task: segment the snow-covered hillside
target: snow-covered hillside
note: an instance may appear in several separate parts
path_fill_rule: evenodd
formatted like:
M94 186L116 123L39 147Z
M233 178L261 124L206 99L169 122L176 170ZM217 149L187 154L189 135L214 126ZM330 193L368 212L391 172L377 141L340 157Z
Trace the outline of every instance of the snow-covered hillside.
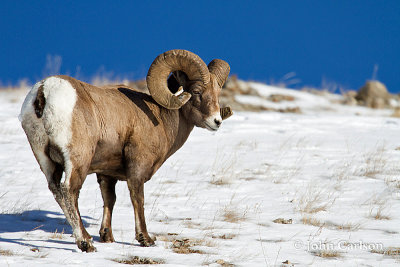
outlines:
M125 181L117 183L117 199L113 219L113 232L116 242L104 244L99 242L99 232L103 203L95 175L88 176L80 195L80 209L88 232L92 235L98 251L94 253L82 253L76 246L64 216L47 187L47 183L36 162L17 118L23 98L22 92L0 92L0 266L123 266L119 262L138 259L163 263L167 266L393 266L400 265L400 119L390 117L391 110L377 111L360 107L344 106L333 102L340 96L330 95L323 96L258 84L251 84L264 98L239 95L237 101L269 105L265 99L272 94L292 95L294 100L269 104L275 108L299 107L303 113L255 112L237 112L223 124L220 131L212 133L202 129L195 129L182 149L172 156L145 186L145 210L149 233L157 238L156 247L142 248L134 239L134 227L133 210Z

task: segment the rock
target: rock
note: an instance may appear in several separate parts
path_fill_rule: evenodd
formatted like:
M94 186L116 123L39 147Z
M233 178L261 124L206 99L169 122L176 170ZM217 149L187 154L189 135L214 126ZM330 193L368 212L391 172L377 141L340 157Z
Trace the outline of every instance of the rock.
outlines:
M358 103L374 109L380 109L388 107L390 104L390 95L387 90L386 86L382 83L378 81L367 81L365 85L359 89L359 90L355 98L358 102Z

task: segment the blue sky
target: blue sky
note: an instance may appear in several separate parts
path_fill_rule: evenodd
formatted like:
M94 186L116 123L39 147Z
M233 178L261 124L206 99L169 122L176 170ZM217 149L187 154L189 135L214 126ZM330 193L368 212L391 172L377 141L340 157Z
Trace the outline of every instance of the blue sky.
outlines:
M357 89L368 79L372 79L374 66L378 66L377 78L386 84L391 92L400 92L400 1L395 0L381 1L219 1L41 1L14 1L2 0L0 4L0 80L3 84L16 83L19 79L28 78L32 83L46 76L46 55L59 55L62 59L60 73L72 75L87 81L94 75L103 72L112 73L116 76L136 79L145 77L148 67L158 54L171 49L185 49L195 52L207 63L214 58L221 58L231 64L231 74L237 74L240 78L266 82L278 81L288 73L295 71L298 81L293 87L311 86L320 87L323 80L350 89Z

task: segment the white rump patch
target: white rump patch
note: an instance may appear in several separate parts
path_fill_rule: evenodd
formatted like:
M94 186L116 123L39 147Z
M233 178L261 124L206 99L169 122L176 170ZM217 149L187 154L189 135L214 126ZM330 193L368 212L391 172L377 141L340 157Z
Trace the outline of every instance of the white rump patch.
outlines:
M69 156L68 146L72 138L72 133L71 129L73 112L77 98L76 90L68 81L57 77L50 77L45 80L43 84L43 91L46 101L46 102L43 114L43 122L46 132L49 137L51 142L59 147L64 157L65 179L66 186L68 185L72 167L72 163Z
M34 154L44 154L44 148L48 140L53 144L60 148L64 158L65 180L66 185L68 185L72 167L72 163L69 156L68 145L71 141L72 135L71 129L73 112L77 98L76 91L68 81L58 77L50 77L34 85L25 100L19 117L25 130L27 135L36 136L35 142L40 141L43 150ZM34 104L38 89L43 84L43 93L46 100L42 118L38 119L34 111L33 102ZM31 125L35 126L35 129L29 130ZM45 167L39 162L42 168Z
M44 128L44 126L41 119L37 118L35 113L33 104L35 100L37 94L38 88L43 84L43 80L34 85L26 97L22 106L20 116L19 114L19 119L31 145L33 151L41 168L47 179L50 179L55 167L54 165L45 154L45 147L49 139Z

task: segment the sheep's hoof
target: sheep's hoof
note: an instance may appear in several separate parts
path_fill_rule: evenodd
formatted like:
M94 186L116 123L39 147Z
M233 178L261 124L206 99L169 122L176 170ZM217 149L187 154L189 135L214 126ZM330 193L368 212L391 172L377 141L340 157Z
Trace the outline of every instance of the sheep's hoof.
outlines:
M145 237L143 233L139 233L141 234L136 235L136 239L140 244L141 246L146 247L155 246L155 244L154 240L147 235L147 237Z
M93 245L91 241L82 241L78 242L78 248L82 250L82 252L95 252L97 251L95 247Z
M112 231L108 228L103 228L105 229L101 229L99 233L100 235L100 242L109 243L115 242L114 238L113 237Z

